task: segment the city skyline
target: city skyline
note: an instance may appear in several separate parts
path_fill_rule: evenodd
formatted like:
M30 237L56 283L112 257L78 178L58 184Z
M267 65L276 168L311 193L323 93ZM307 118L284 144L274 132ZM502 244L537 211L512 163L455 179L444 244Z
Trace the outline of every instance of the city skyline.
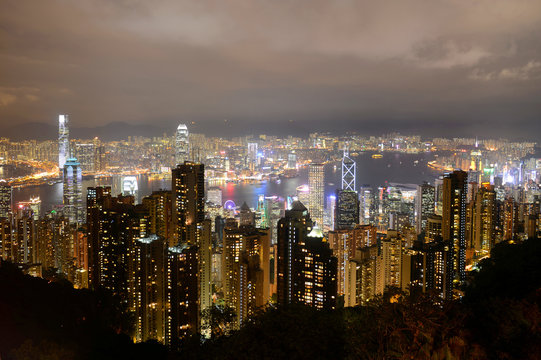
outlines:
M541 4L539 0L405 1L334 0L232 1L199 0L124 1L6 0L0 15L0 69L0 320L0 359L19 360L35 356L54 359L320 359L408 358L415 359L537 359L541 353L541 156Z

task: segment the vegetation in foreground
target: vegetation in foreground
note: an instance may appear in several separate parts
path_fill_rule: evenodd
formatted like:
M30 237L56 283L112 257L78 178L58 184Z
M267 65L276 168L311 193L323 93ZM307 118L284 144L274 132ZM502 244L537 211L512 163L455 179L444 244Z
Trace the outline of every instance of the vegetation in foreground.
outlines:
M249 322L241 329L228 335L221 335L224 325L218 320L213 322L215 337L203 342L197 334L186 340L180 353L167 352L166 348L154 342L133 345L130 339L130 319L122 314L122 310L108 294L84 290L74 290L68 282L53 282L24 275L13 265L4 262L0 268L0 358L5 359L245 359L263 358L314 359L320 358L373 359L541 359L541 240L534 239L518 244L500 244L495 247L490 258L483 261L478 272L473 274L465 290L465 297L459 302L450 302L437 305L430 294L414 293L408 296L392 290L365 306L326 312L300 306L268 309Z

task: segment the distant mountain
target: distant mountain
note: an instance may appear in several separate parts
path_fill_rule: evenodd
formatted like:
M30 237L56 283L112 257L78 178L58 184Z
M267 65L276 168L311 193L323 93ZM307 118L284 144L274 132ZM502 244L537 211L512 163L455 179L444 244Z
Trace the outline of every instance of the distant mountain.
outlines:
M90 139L96 137L106 141L127 139L128 136L143 136L148 137L161 136L165 133L172 134L176 128L167 128L158 126L143 124L131 124L124 122L113 122L106 125L94 127L70 127L70 138L75 139ZM36 140L53 140L58 138L58 128L55 124L51 124L32 122L34 123L26 123L18 124L4 130L0 135L15 140L35 139Z

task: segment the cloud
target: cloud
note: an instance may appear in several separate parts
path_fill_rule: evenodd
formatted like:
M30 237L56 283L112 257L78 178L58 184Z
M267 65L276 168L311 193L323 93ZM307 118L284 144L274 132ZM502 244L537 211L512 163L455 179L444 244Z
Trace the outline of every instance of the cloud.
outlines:
M70 113L73 123L102 125L112 121L123 121L135 123L156 122L169 126L180 121L196 121L202 131L216 129L223 119L242 119L245 125L238 130L265 128L290 119L309 128L315 118L321 124L346 119L351 127L361 128L369 119L388 120L388 127L420 118L435 123L459 119L494 119L493 108L500 107L497 116L530 119L541 112L535 96L541 89L537 76L537 63L541 56L541 3L537 0L481 0L471 1L437 0L370 1L366 0L288 0L274 1L252 0L160 0L151 2L139 0L96 0L75 2L66 0L5 0L0 15L0 32L3 105L0 110L0 126L15 118L23 121L50 121L59 113ZM14 91L23 88L41 89L37 91ZM478 79L509 81L482 81Z
M541 79L541 61L530 60L529 62L522 66L504 68L498 71L487 72L477 68L473 70L470 76L472 79L485 81L500 80L513 80L520 81L537 80Z

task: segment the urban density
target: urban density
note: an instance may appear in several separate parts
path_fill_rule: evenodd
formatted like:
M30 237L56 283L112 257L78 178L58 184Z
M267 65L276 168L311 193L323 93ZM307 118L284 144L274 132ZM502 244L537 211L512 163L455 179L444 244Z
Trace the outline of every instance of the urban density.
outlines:
M0 360L165 360L340 359L395 360L541 359L541 0L323 0L179 0L135 1L1 0L0 23Z
M0 187L0 258L20 265L26 273L39 277L52 271L71 282L75 288L106 289L119 299L134 321L133 341L140 342L152 339L177 350L185 337L198 332L209 338L212 330L201 313L214 306L231 307L234 317L224 332L238 329L264 307L300 303L322 310L363 305L393 286L407 293L415 289L434 292L442 300L460 299L467 274L499 243L536 237L541 229L541 158L533 157L536 143L471 138L431 139L395 134L370 138L313 133L307 138L256 136L223 139L190 133L186 124L180 124L174 133L158 138L134 138L113 142L69 138L69 115L58 115L58 140L13 142L5 138L0 141L1 169L14 176L3 178ZM437 174L432 181L415 184L358 184L358 175L372 170L359 167L355 159L361 155L377 163L397 154L433 156L422 165ZM223 195L228 186L256 187L263 182L278 184L301 176L304 168L309 180L289 193L255 193L240 205ZM38 188L54 186L60 180L63 194L58 204L42 204ZM165 188L143 193L138 183L144 176L159 181ZM15 202L12 195L20 188L29 188L30 198ZM325 177L325 167L338 174L340 182L330 183ZM83 187L83 179L99 180L101 185ZM334 186L330 194L325 193L326 185ZM419 166L418 160L411 161L411 168Z

